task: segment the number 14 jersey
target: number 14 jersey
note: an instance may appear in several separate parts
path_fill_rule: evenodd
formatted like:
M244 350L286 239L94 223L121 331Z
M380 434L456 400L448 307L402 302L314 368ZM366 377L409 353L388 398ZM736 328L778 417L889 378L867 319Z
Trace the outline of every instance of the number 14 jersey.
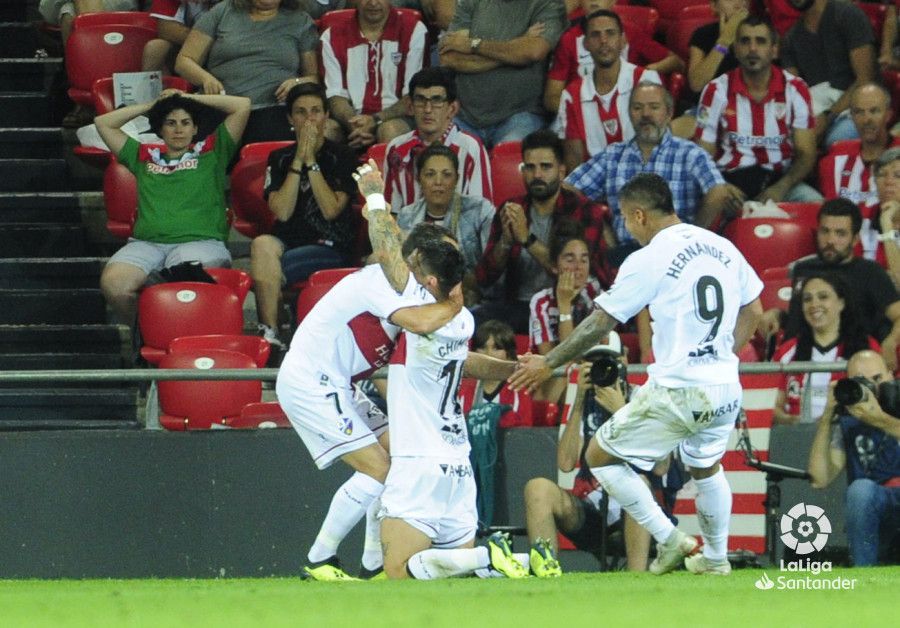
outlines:
M464 307L448 324L431 334L425 336L402 331L390 361L388 375L388 410L390 418L390 448L392 457L427 457L449 459L466 458L470 450L465 420L458 396L458 390L464 363L468 354L468 344L474 329L473 316Z
M656 362L647 368L650 379L663 386L673 388L738 382L738 359L733 350L735 325L739 309L758 297L762 289L761 280L732 243L708 230L683 223L660 230L647 245L630 255L621 266L616 281L609 291L600 295L594 302L616 319L625 322L649 304L653 332L652 345Z

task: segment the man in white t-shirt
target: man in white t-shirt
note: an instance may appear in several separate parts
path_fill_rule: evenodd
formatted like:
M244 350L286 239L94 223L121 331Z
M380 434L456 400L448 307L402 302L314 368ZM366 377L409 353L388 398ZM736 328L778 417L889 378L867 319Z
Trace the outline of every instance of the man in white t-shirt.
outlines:
M463 307L448 323L427 336L408 329L401 332L389 365L388 409L392 423L390 438L391 466L381 499L382 537L385 575L393 579L405 578L430 579L464 575L491 568L508 577L526 577L528 572L512 555L508 539L497 533L490 538L487 547L473 547L477 528L476 487L470 462L468 432L458 397L460 377L495 379L511 375L516 363L479 354L468 355L468 343L475 328L471 313ZM462 280L464 266L458 246L449 236L427 252L415 250L404 260L395 253L376 257L395 290L406 285L412 275L427 293L422 300L444 303ZM358 169L358 184L367 201L366 212L373 249L385 251L397 248L381 246L381 238L396 238L396 224L386 208L382 175L371 161Z
M514 388L534 387L549 377L552 370L578 357L617 324L649 305L653 328L653 351L657 362L648 367L649 381L631 400L597 431L585 454L585 459L607 492L657 540L657 555L649 570L659 575L675 569L686 556L685 564L692 573L730 574L726 553L732 491L719 464L742 402L736 352L750 339L762 310L758 297L763 285L741 254L730 242L702 228L682 223L675 214L668 185L656 174L640 173L620 190L620 204L628 231L643 246L625 260L611 289L594 300L598 308L547 356L522 355L519 370L509 379ZM677 447L694 480L698 491L696 503L704 545L702 554L697 553L697 540L676 529L628 463L646 470Z
M279 372L276 388L279 401L319 468L324 469L340 458L356 471L337 491L315 542L309 552L302 576L318 580L349 580L336 558L337 546L361 518L367 515L366 538L363 556L363 575L373 577L382 569L380 527L376 516L389 466L386 417L354 384L387 363L401 327L426 334L440 328L458 313L462 304L461 292L439 304L425 302L423 289L411 278L398 290L389 282L380 266L371 265L344 278L317 303L298 328ZM415 251L428 258L433 247L445 235L426 225L413 230L401 249L408 255ZM395 255L403 260L398 238L389 241L382 239L379 244L396 247ZM376 246L375 253L385 254Z

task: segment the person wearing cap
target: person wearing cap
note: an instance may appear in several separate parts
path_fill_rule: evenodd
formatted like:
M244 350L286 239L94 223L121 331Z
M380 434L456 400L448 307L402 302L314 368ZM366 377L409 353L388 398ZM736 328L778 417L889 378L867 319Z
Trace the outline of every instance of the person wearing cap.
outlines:
M579 366L577 391L557 448L557 462L559 470L564 473L576 471L573 487L567 490L547 478L532 478L525 487L526 528L531 545L530 568L537 577L552 577L560 572L549 567L556 563L558 531L571 541L577 549L600 555L605 527L608 535L623 531L627 566L630 571L646 571L650 544L650 535L628 515L612 497L606 496L583 458L587 446L597 429L628 401L632 393L622 370L614 383L608 386L595 386L590 375L592 363L611 355L624 367L626 360L618 334L612 331L603 342L588 350ZM648 486L662 488L661 479L669 470L669 458L665 457L649 472L638 471ZM665 496L669 512L681 482L680 469L672 465L672 484L666 481Z

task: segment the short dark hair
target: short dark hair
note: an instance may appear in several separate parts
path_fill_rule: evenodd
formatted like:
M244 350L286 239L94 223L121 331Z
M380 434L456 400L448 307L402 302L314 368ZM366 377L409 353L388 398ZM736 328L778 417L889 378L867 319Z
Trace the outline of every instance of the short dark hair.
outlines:
M765 26L768 30L771 42L776 43L780 40L777 32L770 20L756 15L747 15L739 24L737 30L739 31L741 27L746 26L754 27L759 26Z
M862 224L862 217L861 212L858 206L850 200L843 198L836 198L824 202L820 209L817 219L817 223L821 223L822 218L826 216L841 217L845 216L851 218L852 230L854 235L859 234Z
M605 17L613 20L617 25L620 33L624 32L624 28L623 23L619 15L610 10L604 9L599 9L584 17L583 28L586 32L588 23L593 20L598 18Z
M634 176L620 189L619 196L620 206L623 201L637 202L645 209L658 211L664 214L671 214L675 213L671 190L667 182L662 177L655 173L643 172Z
M516 359L516 349L515 334L513 328L507 323L503 321L495 319L491 319L482 323L477 327L473 336L473 350L478 350L484 347L489 339L493 338L497 346L504 350L508 359Z
M440 156L447 158L451 163L454 169L458 174L459 168L459 162L458 157L452 149L441 143L436 142L430 145L417 156L415 163L416 173L420 173L428 160L433 157Z
M401 253L405 260L413 251L424 246L427 242L434 241L438 241L448 238L456 243L456 238L450 230L436 223L421 222L415 225L401 245Z
M521 151L522 159L524 160L526 152L530 150L545 148L553 151L557 159L561 164L564 160L563 145L562 141L557 134L547 129L541 129L531 133L524 138L521 143Z
M557 220L553 226L550 236L548 250L549 248L550 263L554 264L559 256L570 241L579 240L587 243L584 234L584 229L579 223L569 218L562 218Z
M456 86L456 74L452 69L442 66L435 66L422 69L414 75L410 80L408 93L412 99L417 88L425 89L433 87L442 87L445 89L447 98L450 103L457 99Z
M329 106L324 87L317 82L309 82L299 83L290 89L285 100L285 106L289 116L291 112L294 102L299 98L303 96L314 96L321 100L324 112L329 113Z
M427 241L417 248L423 271L436 277L438 284L438 288L443 296L447 296L453 287L462 281L465 271L465 263L460 250L456 245L444 239Z
M161 135L161 131L167 116L173 111L180 109L186 111L196 126L200 127L200 118L210 109L192 98L176 93L172 95L159 100L153 104L147 114L148 119L151 131L157 135Z

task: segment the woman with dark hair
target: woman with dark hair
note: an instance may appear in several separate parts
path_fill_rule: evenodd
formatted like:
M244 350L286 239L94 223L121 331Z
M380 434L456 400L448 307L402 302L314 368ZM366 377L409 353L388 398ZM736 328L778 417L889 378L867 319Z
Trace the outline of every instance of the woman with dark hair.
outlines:
M236 152L250 112L250 99L236 96L182 94L176 90L165 90L155 102L124 107L97 117L95 121L98 132L118 161L132 172L137 180L138 206L132 239L110 258L101 276L100 286L119 322L132 325L137 294L151 272L189 261L197 261L206 266L230 266L231 256L225 244L228 234L225 197L226 167ZM120 130L124 124L140 115L148 115L152 129L163 139L163 145L141 144ZM212 134L198 140L199 117L217 110L227 116Z
M498 426L502 428L522 426L524 421L518 413L521 401L520 391L513 391L504 380L467 380L475 385L463 385L460 389L460 395L466 414L475 405L490 402L509 406L509 409L502 414ZM503 360L516 360L516 345L514 331L506 322L493 319L484 322L476 328L472 341L472 351Z
M799 291L799 298L792 299L786 330L786 339L778 348L772 360L784 364L794 361L830 362L846 358L863 349L872 349L880 353L878 342L866 334L855 304L847 298L848 290L846 283L840 276L829 274L817 274L805 279ZM827 399L829 382L845 376L839 373L784 374L776 401L774 412L774 424L810 423L817 421L823 412Z
M176 71L206 94L223 94L246 96L252 101L253 111L244 137L245 143L293 139L294 135L285 119L283 103L290 88L301 82L318 82L318 68L316 53L318 36L313 22L308 13L300 8L299 0L224 0L200 17L186 39L176 60Z
M481 196L460 195L456 190L459 177L457 154L444 144L435 143L424 150L415 158L416 177L423 195L417 201L400 209L397 216L397 224L405 233L421 222L434 222L450 230L458 240L465 263L463 286L467 306L471 306L479 301L474 271L483 253L489 237L495 210L491 202Z

